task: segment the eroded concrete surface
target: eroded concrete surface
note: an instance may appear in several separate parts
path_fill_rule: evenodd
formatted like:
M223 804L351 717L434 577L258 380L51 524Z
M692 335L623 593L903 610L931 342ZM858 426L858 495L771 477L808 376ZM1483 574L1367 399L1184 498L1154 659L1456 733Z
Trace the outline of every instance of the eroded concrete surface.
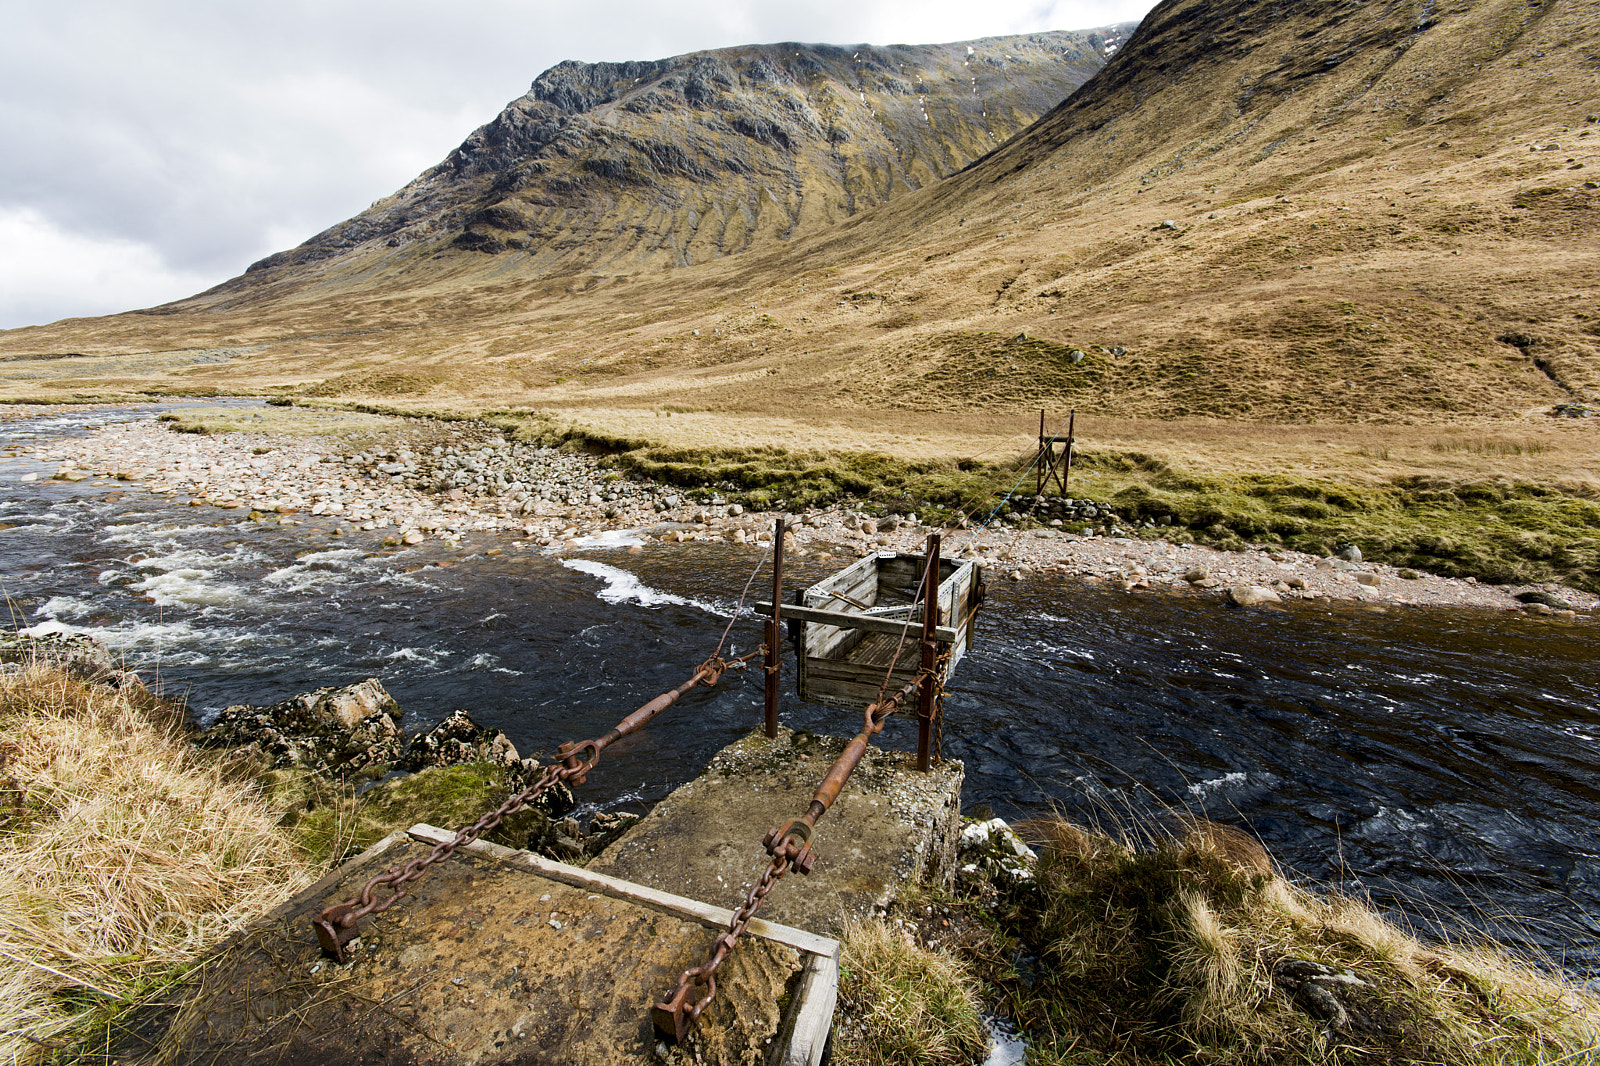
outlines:
M151 1061L163 1052L182 1063L278 1062L304 1064L516 1063L585 1066L658 1062L647 1007L664 998L683 969L702 962L717 931L632 902L563 885L498 859L461 852L414 882L409 896L381 917L364 922L361 948L350 965L336 965L321 956L309 919L328 902L350 898L373 873L427 853L428 846L403 838L296 898L205 967L182 1008L161 1026L166 1032L141 1056ZM705 1063L763 1064L780 1019L780 1002L801 967L799 951L748 937L718 973L722 992L702 1019L693 1045Z
M783 730L771 741L759 731L720 752L700 777L676 790L588 865L590 869L728 908L737 908L771 861L761 843L766 831L804 813L819 782L844 746L845 740ZM959 762L944 762L925 775L914 770L914 753L870 749L829 812L819 823L812 842L819 857L810 875L789 874L775 887L758 913L768 920L837 937L846 919L864 917L889 902L905 882L946 881L953 874L960 821L959 795L965 771Z

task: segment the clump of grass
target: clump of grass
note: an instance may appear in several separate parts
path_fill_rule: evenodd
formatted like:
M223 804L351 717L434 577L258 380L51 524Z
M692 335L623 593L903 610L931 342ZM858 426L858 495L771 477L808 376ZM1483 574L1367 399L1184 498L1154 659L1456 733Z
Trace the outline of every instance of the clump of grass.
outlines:
M208 946L309 883L319 869L278 828L279 814L246 782L235 780L223 763L191 748L176 716L123 691L82 682L53 667L37 665L0 676L0 779L6 801L0 821L0 1061L39 1062L98 1029L107 1030L119 1015L170 983Z
M1147 1064L1174 1062L1248 1064L1303 1063L1572 1063L1600 1059L1600 1001L1490 945L1427 945L1349 896L1311 894L1279 877L1259 844L1239 831L1198 821L1184 831L1135 843L1051 819L1029 827L1042 844L1036 895L1016 904L1001 926L1038 960L1027 983L1002 973L1008 1007L1033 1038L1029 1062ZM1328 984L1346 1017L1334 1021L1284 973L1307 963L1350 978Z
M832 1061L840 1066L897 1066L908 1062L932 1066L961 1066L974 1061L986 1045L984 1024L980 1016L975 980L966 964L954 955L917 945L907 934L878 919L850 924L843 940L840 995L846 1022L835 1030Z
M1531 440L1515 441L1496 438L1450 438L1433 441L1430 446L1435 453L1467 453L1486 457L1529 456L1542 454L1550 450L1549 445L1541 441Z

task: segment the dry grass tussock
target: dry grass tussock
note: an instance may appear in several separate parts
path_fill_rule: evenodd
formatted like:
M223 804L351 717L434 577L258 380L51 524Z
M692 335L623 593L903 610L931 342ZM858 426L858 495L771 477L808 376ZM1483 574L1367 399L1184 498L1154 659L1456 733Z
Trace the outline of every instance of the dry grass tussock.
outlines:
M1011 1005L1035 1038L1029 1062L1141 1064L1174 1061L1240 1064L1313 1063L1592 1064L1600 1061L1600 1003L1565 981L1490 945L1426 944L1353 898L1309 892L1278 877L1261 846L1240 832L1204 822L1172 836L1136 845L1053 820L1031 826L1042 845L1036 904L1023 904L1008 923L1041 960L1044 976ZM1310 966L1327 976L1301 983Z
M920 947L906 932L879 920L851 924L844 937L841 974L842 1021L836 1020L832 1061L839 1066L891 1066L910 1062L929 1066L958 1066L975 1061L986 1044L984 1024L980 1018L976 982L966 964L951 954Z
M160 990L206 947L307 884L315 871L277 825L277 815L246 785L232 781L218 763L192 748L173 722L164 723L119 690L80 682L59 670L38 664L0 678L0 931L0 1062L40 1062L103 1027L110 1028L118 1014Z

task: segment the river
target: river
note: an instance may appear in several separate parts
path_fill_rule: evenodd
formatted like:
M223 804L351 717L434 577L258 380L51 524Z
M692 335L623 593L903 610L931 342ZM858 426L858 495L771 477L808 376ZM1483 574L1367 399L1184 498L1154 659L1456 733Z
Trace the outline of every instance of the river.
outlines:
M1293 877L1361 892L1421 928L1484 929L1590 979L1600 974L1600 673L1593 626L1510 613L1312 603L1243 612L1200 597L1096 591L1064 578L994 581L973 648L951 683L943 752L967 765L964 803L1016 820L1054 810L1116 830L1190 811L1255 833ZM731 545L670 545L619 536L576 553L552 554L488 533L450 548L436 541L399 551L379 549L382 532L332 538L333 519L307 518L298 526L248 521L242 512L187 506L106 480L54 483L51 465L23 456L0 463L0 576L16 626L96 635L160 690L185 697L200 720L233 703L266 704L309 689L377 676L405 708L407 729L425 728L459 706L508 734L524 755L547 755L559 741L595 736L642 702L680 682L717 643L760 553ZM615 745L580 794L589 809L642 809L698 773L712 753L760 724L761 684L753 672L692 693L643 733ZM39 443L157 412L158 408L66 411L0 424L0 444ZM858 715L797 701L789 668L784 721L815 732L854 733ZM848 560L807 554L790 566L791 588L817 579ZM728 634L734 653L760 643L760 622L745 614ZM879 743L914 748L915 723L892 720Z

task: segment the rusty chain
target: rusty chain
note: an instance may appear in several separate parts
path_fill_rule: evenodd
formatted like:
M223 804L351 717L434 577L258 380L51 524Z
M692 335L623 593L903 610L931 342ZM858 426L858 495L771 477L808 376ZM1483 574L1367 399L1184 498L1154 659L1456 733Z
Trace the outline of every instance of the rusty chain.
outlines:
M717 993L715 975L776 883L792 869L808 875L817 859L810 840L817 821L826 813L865 752L871 737L882 731L884 723L921 684L926 674L921 671L891 697L867 705L862 731L849 742L819 786L805 814L768 832L763 842L772 861L739 909L734 913L725 932L715 940L704 964L684 970L671 996L651 1009L652 1023L659 1034L681 1045ZM690 1003L690 994L695 987L704 987L704 994Z
M406 886L421 876L430 867L450 858L461 847L469 844L527 806L559 781L581 785L604 751L613 741L632 733L675 702L683 693L702 683L712 687L728 669L744 669L750 660L765 653L765 646L730 661L715 655L700 665L688 681L637 709L602 737L577 743L565 742L556 749L560 761L551 763L530 787L514 795L445 842L436 846L427 854L371 878L354 898L326 907L312 922L322 949L341 963L347 961L347 945L359 935L359 919L386 911L406 896ZM380 902L374 894L380 885L390 885L393 893Z
M933 752L934 762L943 763L942 745L944 729L944 703L948 666L953 654L953 648L945 645L936 660L933 673L935 687L932 713L934 730Z

